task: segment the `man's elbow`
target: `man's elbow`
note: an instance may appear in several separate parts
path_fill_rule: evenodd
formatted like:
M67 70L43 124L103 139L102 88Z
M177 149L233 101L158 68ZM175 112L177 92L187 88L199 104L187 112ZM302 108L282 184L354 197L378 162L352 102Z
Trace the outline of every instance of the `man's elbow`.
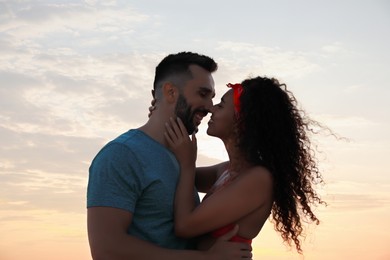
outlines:
M93 260L104 260L113 259L109 251L104 248L91 247L91 255Z
M108 243L102 243L100 244L90 244L90 249L91 255L93 260L107 260L118 259L117 253L116 253L114 249L109 246L108 247Z

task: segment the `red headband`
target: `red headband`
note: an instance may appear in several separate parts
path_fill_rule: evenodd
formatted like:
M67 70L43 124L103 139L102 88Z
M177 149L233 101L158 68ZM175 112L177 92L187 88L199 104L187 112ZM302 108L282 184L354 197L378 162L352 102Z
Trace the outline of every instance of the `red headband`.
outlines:
M233 89L233 98L235 110L238 114L240 111L240 97L242 93L243 89L242 85L238 83L237 84L233 84L229 83L227 85L228 87Z

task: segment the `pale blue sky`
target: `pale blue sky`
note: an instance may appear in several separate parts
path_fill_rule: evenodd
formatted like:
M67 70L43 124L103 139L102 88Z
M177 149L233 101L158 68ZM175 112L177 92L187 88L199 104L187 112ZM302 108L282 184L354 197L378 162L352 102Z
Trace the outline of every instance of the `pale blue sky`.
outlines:
M336 209L358 210L373 207L382 210L389 206L390 192L389 156L390 152L390 89L390 1L203 1L90 1L0 1L0 163L0 226L18 224L10 221L33 218L37 221L44 222L39 216L31 216L31 210L53 210L64 214L77 213L82 221L85 215L85 194L88 166L93 157L104 143L130 128L139 126L146 122L155 65L167 54L182 51L193 51L212 56L219 64L219 69L214 76L217 90L216 102L225 91L225 83L238 82L249 76L263 75L275 77L286 84L311 116L327 125L340 135L349 138L350 142L322 136L317 139L322 152L319 157L327 184L324 193ZM225 160L224 149L219 141L205 135L205 119L199 134L199 165ZM3 238L0 234L0 253Z

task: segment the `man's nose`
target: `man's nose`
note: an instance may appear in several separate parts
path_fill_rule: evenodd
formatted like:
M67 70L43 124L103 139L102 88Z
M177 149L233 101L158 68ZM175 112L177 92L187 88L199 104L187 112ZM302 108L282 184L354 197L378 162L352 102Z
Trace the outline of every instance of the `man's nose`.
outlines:
M213 106L213 102L210 98L210 100L208 100L205 106L206 110L209 111L210 111L210 110Z

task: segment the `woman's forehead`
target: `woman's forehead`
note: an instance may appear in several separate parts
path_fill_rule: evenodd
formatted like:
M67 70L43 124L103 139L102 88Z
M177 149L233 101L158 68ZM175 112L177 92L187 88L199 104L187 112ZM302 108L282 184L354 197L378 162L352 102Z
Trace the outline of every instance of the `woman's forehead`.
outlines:
M234 90L230 89L229 90L225 92L226 93L222 96L221 100L225 101L225 102L229 100L229 99L233 99L230 97L233 95L233 91Z

